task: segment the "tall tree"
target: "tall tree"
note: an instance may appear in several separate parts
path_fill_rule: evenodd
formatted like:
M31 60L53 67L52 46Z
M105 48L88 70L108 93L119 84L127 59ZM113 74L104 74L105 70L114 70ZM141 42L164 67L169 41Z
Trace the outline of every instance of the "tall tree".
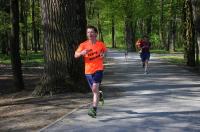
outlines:
M33 48L36 53L38 50L38 42L39 44L37 32L36 22L35 17L36 19L35 13L36 15L35 10L35 4L36 6L35 2L37 1L33 0L32 1L32 36Z
M115 23L114 16L112 14L111 21L111 27L112 41L112 48L116 48L115 35Z
M184 3L183 13L184 15L183 19L185 31L184 29L184 37L185 41L184 46L185 49L184 54L186 62L188 66L195 66L195 41L194 37L195 37L193 18L193 13L191 0L185 0Z
M103 43L104 41L103 36L101 23L100 18L99 9L98 12L97 17L98 21L97 19L97 25L99 33L98 36L99 34L99 38Z
M22 45L22 46L25 51L26 55L27 55L28 47L28 24L27 22L28 18L29 4L29 0L20 0L20 21L22 25L21 29Z
M200 21L200 1L198 0L192 0L193 13L194 17L195 34L196 35L195 38L196 43L195 46L196 52L195 50L196 54L196 62L198 66L199 64L199 57L200 43L200 23L199 25Z
M165 39L164 30L164 0L160 0L160 22L159 26L160 28L159 32L160 38L160 42L163 47L166 47Z
M128 51L136 51L136 49L134 45L135 40L135 36L133 26L133 11L132 6L134 5L133 1L129 0L126 0L124 4L123 5L124 10L125 14L124 18L125 22L125 37L126 47Z
M80 1L76 0L41 0L41 6L42 18L44 34L44 60L45 58L44 74L41 80L41 85L37 87L34 91L33 95L38 95L40 96L48 94L54 94L69 91L89 91L86 81L84 77L84 68L83 64L82 59L77 60L74 58L74 54L75 50L80 42L86 39L86 27L85 4L85 0Z
M10 15L9 17L10 13L10 5L9 1L5 0L1 0L0 9L0 39L1 37L0 41L0 45L1 51L3 54L8 54L9 45L10 41L9 37L10 35Z
M152 6L154 1L152 0L144 0L144 4L147 12L145 13L147 13L146 20L146 35L150 36L150 35L152 31L152 10L153 6Z
M11 22L12 26L11 31L11 41L10 45L11 51L11 59L13 75L15 87L17 91L20 90L24 89L24 85L23 80L21 66L21 60L19 50L19 5L18 0L10 0L11 18Z
M175 0L171 0L170 5L170 17L171 15L169 23L169 29L168 42L168 46L167 50L171 52L174 52L175 50L176 33L176 12L175 8L176 10L176 5Z

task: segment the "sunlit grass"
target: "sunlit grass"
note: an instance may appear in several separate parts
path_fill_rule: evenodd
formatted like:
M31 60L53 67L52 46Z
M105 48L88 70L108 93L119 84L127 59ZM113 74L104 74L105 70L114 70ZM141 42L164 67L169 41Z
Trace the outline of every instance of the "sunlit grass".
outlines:
M174 52L170 52L165 50L159 49L151 49L151 53L162 54L174 54L183 53L182 49L176 49L176 51Z
M42 52L34 53L36 52L29 51L27 55L24 53L21 54L21 59L22 65L27 66L36 66L43 65L44 61L43 55ZM10 55L8 55L0 54L0 64L10 65L11 63L11 59Z
M168 54L169 52L169 51L158 49L155 49L151 50L151 53L162 54Z
M185 64L185 60L184 60L183 56L177 56L169 55L171 56L165 55L167 56L161 56L158 58L165 60L166 60L171 63L173 64L184 65Z

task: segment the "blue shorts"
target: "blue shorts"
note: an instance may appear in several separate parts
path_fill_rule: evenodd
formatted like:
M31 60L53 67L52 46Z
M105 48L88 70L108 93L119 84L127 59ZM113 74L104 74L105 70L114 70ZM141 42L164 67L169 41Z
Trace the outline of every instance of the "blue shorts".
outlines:
M148 52L142 52L140 55L142 62L149 61L150 57L150 53Z
M93 84L94 83L99 83L100 84L102 80L103 76L103 71L101 70L99 71L94 72L96 73L90 74L85 74L87 80L90 87L91 89Z

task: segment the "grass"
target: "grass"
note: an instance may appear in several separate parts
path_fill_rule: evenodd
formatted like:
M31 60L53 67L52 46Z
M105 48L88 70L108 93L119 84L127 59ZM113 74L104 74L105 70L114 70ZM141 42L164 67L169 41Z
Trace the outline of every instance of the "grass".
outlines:
M151 53L162 54L178 54L183 53L182 49L176 49L176 51L174 52L170 52L165 50L157 49L153 49L152 48Z
M169 54L169 51L157 49L153 49L152 51L151 49L151 53L162 54Z
M181 49L180 49L175 52L171 53L168 51L157 49L153 50L151 50L151 53L162 54L166 54L166 56L159 56L160 59L166 60L171 63L174 64L181 65L185 65L186 62L185 61L182 55L180 56L176 54L178 54L183 53Z
M171 63L173 64L184 65L185 65L185 61L183 57L184 56L178 56L168 55L166 56L161 56L158 58L165 60L166 60Z
M27 56L25 53L22 53L21 56L21 61L24 67L25 66L40 66L44 64L43 54L40 50L38 53L32 52L34 51L29 51ZM180 50L177 52L171 53L173 54L168 55L167 54L169 54L169 52L168 51L155 49L156 50L151 50L151 53L162 54L166 54L166 55L167 56L159 56L160 59L166 60L171 63L176 64L184 65L185 63L183 56L178 56L175 54L180 53L181 50ZM8 55L0 54L0 64L10 65L11 64L10 55ZM117 48L117 50L122 51L126 50L122 47L119 48Z
M0 54L0 64L11 64L10 57L9 55Z
M29 51L27 55L24 53L21 54L21 61L23 66L39 66L44 64L44 61L42 52L34 53L36 52ZM8 55L0 54L0 64L10 65L11 63L10 55Z

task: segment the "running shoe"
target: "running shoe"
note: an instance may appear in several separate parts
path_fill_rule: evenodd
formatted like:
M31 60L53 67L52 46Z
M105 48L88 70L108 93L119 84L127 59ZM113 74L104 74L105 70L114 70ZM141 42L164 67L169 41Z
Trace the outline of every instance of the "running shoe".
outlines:
M103 92L101 91L99 91L99 102L103 107L104 103Z
M92 108L91 107L88 111L88 115L92 117L92 118L96 118L96 111Z

